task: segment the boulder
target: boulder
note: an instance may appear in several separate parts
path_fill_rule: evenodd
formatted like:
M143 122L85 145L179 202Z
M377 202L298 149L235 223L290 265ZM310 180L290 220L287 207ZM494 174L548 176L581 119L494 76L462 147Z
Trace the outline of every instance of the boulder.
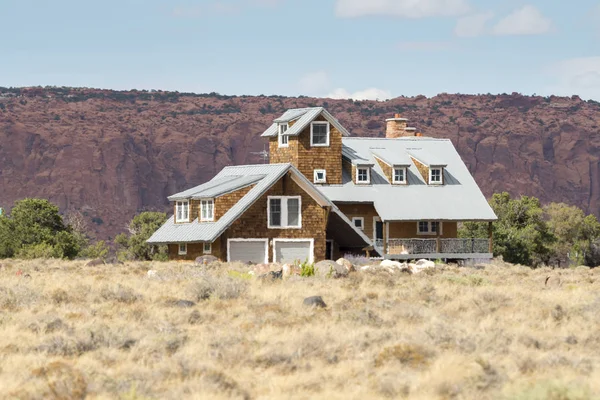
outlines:
M383 260L380 264L381 267L394 268L401 269L406 267L407 266L406 263L401 263L397 261L389 260Z
M158 271L154 270L148 270L147 272L147 276L150 277L157 277L158 275Z
M432 261L422 259L413 263L407 264L410 269L411 273L416 274L421 272L427 269L434 268L435 268L435 263Z
M327 306L325 302L323 300L321 296L312 296L310 297L304 298L303 305L313 307L322 308L326 308Z
M200 265L206 265L219 261L218 258L212 255L202 255L204 256L197 257L195 260L195 264Z
M272 280L270 281L281 280L283 277L283 270L278 270L280 271L271 271L267 273L263 274L259 276L259 279L264 280Z
M105 264L104 260L100 259L93 259L87 262L86 261L85 267L91 267L103 265Z
M355 271L354 265L348 260L344 258L339 258L337 261L336 259L336 263L345 267L347 271L347 272L351 272Z
M173 306L177 307L186 308L192 307L196 305L196 303L192 301L188 300L175 300L177 301L173 301Z
M317 276L324 277L333 278L341 276L347 276L348 272L344 266L335 262L331 260L324 260L315 264L315 275Z

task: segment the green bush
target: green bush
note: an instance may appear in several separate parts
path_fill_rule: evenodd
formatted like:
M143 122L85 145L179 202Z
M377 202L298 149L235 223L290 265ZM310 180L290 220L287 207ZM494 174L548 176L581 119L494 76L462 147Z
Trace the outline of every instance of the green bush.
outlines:
M315 275L315 267L314 263L310 263L306 261L300 264L301 273L299 274L303 277L310 277Z
M27 245L18 250L16 254L16 258L23 259L51 258L60 258L56 257L56 253L54 247L46 243L35 244Z
M157 246L148 244L147 241L154 232L163 225L167 218L166 213L154 212L142 212L134 217L129 226L129 235L125 234L120 234L115 237L115 243L120 247L117 256L121 261L134 260L143 260L168 261L168 250L167 246Z
M85 258L100 259L106 259L109 253L109 248L107 244L103 241L99 241L95 243L90 245L89 245L82 250L80 255Z

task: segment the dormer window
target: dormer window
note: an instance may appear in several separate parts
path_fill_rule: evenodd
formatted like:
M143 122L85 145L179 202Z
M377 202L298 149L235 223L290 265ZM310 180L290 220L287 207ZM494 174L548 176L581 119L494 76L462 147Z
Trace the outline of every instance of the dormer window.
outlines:
M214 221L214 200L212 199L208 199L204 200L201 200L201 216L200 220L203 221Z
M444 170L440 167L432 167L430 168L429 179L429 184L432 185L440 185L443 183L442 180L442 170Z
M288 130L289 126L288 123L281 123L283 124L279 124L278 129L279 147L288 147L289 143L289 136L283 134Z
M310 142L312 147L325 147L329 146L329 139L330 129L329 122L323 121L316 121L311 123L311 133Z
M177 201L176 204L176 213L175 220L177 223L184 222L189 222L189 202L187 201Z
M356 183L359 184L369 184L370 182L370 168L368 167L357 167L356 172Z
M396 184L406 184L406 168L402 167L398 167L393 169L393 183Z
M326 183L326 170L322 169L318 169L314 170L314 183Z

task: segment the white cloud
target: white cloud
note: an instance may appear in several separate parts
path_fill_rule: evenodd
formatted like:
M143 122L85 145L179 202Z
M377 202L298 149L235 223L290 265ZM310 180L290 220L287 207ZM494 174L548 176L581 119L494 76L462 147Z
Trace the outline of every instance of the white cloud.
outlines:
M406 18L421 18L439 16L454 16L461 15L469 11L469 7L468 0L337 0L335 7L336 16L343 18L353 18L367 16L392 16Z
M494 12L485 12L466 16L462 18L458 19L457 23L454 30L455 35L459 37L475 37L480 36L486 33L486 26L489 20L491 20L494 16Z
M511 14L499 21L494 27L492 32L497 35L537 35L547 33L552 29L552 21L546 17L535 7L530 5L525 6L516 10Z
M317 71L308 74L302 77L299 82L298 85L302 95L310 95L317 96L324 93L329 90L331 86L328 75L325 71Z
M595 57L577 58L562 61L550 67L547 72L555 82L548 90L552 94L567 96L578 95L585 100L592 99L600 102L600 56Z
M363 90L358 91L351 93L347 90L342 88L336 88L332 92L325 96L326 98L339 99L367 100L386 100L392 98L391 92L388 90L384 90L376 88L370 88Z

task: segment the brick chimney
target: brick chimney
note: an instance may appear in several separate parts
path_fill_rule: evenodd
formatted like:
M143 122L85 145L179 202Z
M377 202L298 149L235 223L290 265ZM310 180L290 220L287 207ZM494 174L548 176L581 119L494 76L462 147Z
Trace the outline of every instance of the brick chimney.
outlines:
M386 119L386 138L397 138L407 136L414 136L414 132L407 131L407 125L408 119L404 118L401 118L400 114L395 114L394 118Z

